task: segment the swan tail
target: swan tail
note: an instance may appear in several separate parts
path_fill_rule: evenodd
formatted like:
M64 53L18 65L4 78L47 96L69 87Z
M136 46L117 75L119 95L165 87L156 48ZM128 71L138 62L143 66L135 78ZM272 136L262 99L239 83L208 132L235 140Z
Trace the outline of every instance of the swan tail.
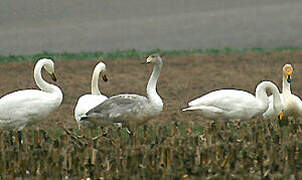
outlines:
M188 111L196 110L200 109L200 107L196 107L192 106L193 107L190 107L182 109L183 112Z
M84 121L88 119L88 116L85 114L80 117L80 121Z

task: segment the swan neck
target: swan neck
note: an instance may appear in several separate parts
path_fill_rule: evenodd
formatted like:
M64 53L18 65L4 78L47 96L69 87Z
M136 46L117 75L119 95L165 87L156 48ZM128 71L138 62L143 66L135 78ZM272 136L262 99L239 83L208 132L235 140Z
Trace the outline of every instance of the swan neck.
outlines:
M291 90L290 83L288 83L286 78L284 74L283 76L282 87L282 93L289 94L291 94Z
M270 90L273 96L273 106L276 112L277 112L281 111L282 107L281 106L282 103L280 93L277 87L273 85L273 86L270 87Z
M54 87L54 86L45 81L42 77L41 73L42 67L47 63L45 62L38 62L35 67L34 70L34 79L37 86L43 91L49 92L53 92L55 88Z
M263 82L259 84L256 89L256 98L260 100L262 102L264 109L265 107L268 108L269 104L268 96L266 91L269 87L269 83L267 82Z
M158 98L158 97L160 98L156 90L157 81L160 73L160 71L162 67L162 62L161 62L157 64L156 63L153 69L153 71L150 78L148 82L147 88L147 92L148 96L151 101L155 98L153 97Z
M96 67L95 69L92 76L91 87L91 94L94 95L101 95L101 93L98 86L99 76L102 70L98 70Z

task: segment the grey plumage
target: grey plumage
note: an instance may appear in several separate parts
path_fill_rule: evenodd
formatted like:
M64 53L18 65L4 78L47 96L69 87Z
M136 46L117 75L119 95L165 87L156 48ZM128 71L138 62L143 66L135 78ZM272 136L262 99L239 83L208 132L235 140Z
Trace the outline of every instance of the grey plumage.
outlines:
M113 96L106 100L102 103L88 111L85 116L81 117L81 121L88 121L93 123L97 126L104 126L116 124L120 123L124 126L128 127L134 125L139 125L144 123L152 117L160 114L163 108L163 103L161 98L158 94L156 90L156 86L159 75L162 65L162 61L161 57L157 54L153 54L148 57L145 64L153 63L154 65L153 71L148 82L147 89L147 97L142 96L134 94L122 94Z
M154 108L150 105L149 100L145 97L133 94L123 94L111 97L99 105L92 109L86 113L87 117L90 121L99 125L108 125L113 124L120 123L124 126L128 126L133 121L139 124L145 122L145 118L151 115L151 113ZM143 122L137 122L141 120Z

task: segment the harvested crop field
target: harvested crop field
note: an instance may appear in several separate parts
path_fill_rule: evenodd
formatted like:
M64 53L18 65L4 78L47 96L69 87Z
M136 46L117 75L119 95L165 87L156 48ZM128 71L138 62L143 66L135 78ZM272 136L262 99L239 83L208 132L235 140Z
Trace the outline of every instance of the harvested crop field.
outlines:
M79 96L90 92L90 86L91 74L95 65L98 61L94 59L61 61L57 58L55 63L57 84L64 91L64 100L59 110L36 126L43 131L36 131L34 127L28 127L24 132L24 143L20 145L13 132L0 132L1 165L0 172L2 178L15 177L66 178L119 179L127 177L131 179L157 179L161 178L174 179L186 178L191 179L210 178L241 179L245 177L250 179L273 178L288 179L302 177L302 124L301 119L289 119L284 122L272 121L265 122L260 118L244 122L238 127L232 125L227 127L223 126L219 123L215 124L193 112L182 113L181 110L188 101L215 89L226 88L232 88L243 89L254 93L256 84L263 80L270 80L276 83L281 90L282 66L286 63L292 63L294 69L292 87L292 92L301 97L302 93L302 56L302 50L283 50L285 51L263 53L252 51L248 51L244 53L212 54L195 54L183 56L168 56L163 58L164 64L158 83L157 89L164 102L164 110L161 115L151 120L144 126L139 128L134 139L129 139L124 130L120 132L115 128L109 132L107 137L91 138L100 135L101 131L95 130L93 136L86 131L83 137L77 137L80 132L76 130L76 123L73 117L73 111L76 101ZM146 94L146 85L152 70L151 65L142 65L144 58L124 59L104 60L107 66L108 77L109 81L105 83L100 80L100 88L103 94L110 96L122 93ZM28 88L36 88L32 78L34 62L11 62L0 64L0 77L1 95L14 90ZM68 129L71 134L67 134L62 131L60 137L53 132L60 127ZM50 78L44 72L44 78L51 82Z

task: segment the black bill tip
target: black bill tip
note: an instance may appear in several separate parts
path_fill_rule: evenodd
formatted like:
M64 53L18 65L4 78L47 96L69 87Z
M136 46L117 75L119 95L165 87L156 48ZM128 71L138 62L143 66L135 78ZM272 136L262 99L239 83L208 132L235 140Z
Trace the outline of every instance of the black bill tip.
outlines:
M288 75L287 80L288 83L291 83L292 80L290 75Z
M103 75L102 78L104 82L107 82L108 80L107 76L105 75Z
M57 81L57 79L54 73L51 73L50 75L52 80L55 81Z

